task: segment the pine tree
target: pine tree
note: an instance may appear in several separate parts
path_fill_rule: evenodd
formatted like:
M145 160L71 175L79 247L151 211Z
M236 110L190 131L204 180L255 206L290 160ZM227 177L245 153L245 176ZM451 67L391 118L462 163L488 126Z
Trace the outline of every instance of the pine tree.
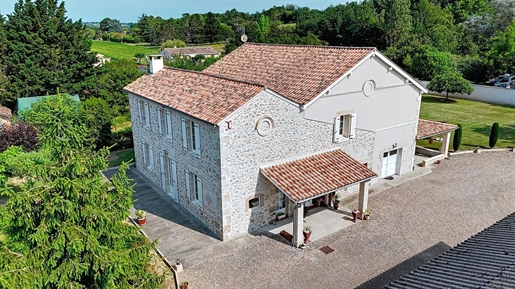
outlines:
M78 93L81 89L81 83L85 78L93 73L93 64L96 60L96 56L89 52L92 42L87 36L86 28L81 21L75 22L65 16L66 10L62 1L59 5L57 0L37 0L33 2L29 0L19 0L15 5L13 13L9 15L5 25L7 49L5 56L6 74L9 80L8 92L9 96L7 101L12 102L21 97L40 95L54 94L58 91L72 93Z
M459 129L455 130L453 138L453 150L456 152L459 148L461 144L462 136L462 128L461 124L458 124L458 128Z
M496 123L493 123L491 130L490 136L489 139L489 147L492 148L496 145L498 139L499 133L499 125L496 121Z
M19 193L9 189L0 189L1 193L7 194L9 198L6 205L0 208L2 227L6 241L0 241L0 272L10 272L6 274L0 273L0 288L157 288L164 278L150 271L150 252L154 247L135 227L127 222L133 189L125 173L127 165L123 165L109 183L100 173L107 168L108 149L95 152L84 146L85 140L84 126L74 124L78 109L66 107L70 102L60 95L36 103L33 109L24 115L25 119L42 121L40 133L41 148L38 152L25 153L19 156L16 174L27 179Z

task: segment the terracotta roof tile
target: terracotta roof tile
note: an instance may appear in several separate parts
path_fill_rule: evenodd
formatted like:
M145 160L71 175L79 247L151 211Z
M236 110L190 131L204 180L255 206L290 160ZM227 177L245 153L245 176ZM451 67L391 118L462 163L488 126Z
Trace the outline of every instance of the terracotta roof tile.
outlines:
M220 53L210 46L207 46L203 47L194 47L174 48L165 48L164 50L173 55L176 54L181 54L185 55L194 54L215 55L220 55L218 54Z
M217 75L259 83L277 92L296 103L304 104L312 100L325 89L353 67L366 56L377 49L373 48L359 48L319 46L283 45L271 44L246 43L241 46L205 70L207 72Z
M343 151L339 149L276 165L261 168L262 174L290 197L293 201L298 202L354 184L377 176L377 174L371 170L365 165L352 158Z
M417 136L417 140L422 139L441 134L453 131L459 128L458 127L457 125L439 122L426 120L422 119L419 119L418 123Z
M145 75L126 86L125 90L144 97L210 123L217 124L227 116L265 88L259 85L206 74L198 72L169 68L166 67L152 75Z

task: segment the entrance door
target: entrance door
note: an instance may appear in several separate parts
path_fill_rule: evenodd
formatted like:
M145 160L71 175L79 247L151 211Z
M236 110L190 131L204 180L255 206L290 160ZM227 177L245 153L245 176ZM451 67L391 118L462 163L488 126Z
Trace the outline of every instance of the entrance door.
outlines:
M381 177L385 177L393 175L396 173L397 166L397 162L398 150L391 150L393 151L385 152L383 155L383 159Z
M177 171L176 162L171 160L172 159L168 159L167 166L168 164L168 179L169 189L168 193L177 203L178 201L177 178Z

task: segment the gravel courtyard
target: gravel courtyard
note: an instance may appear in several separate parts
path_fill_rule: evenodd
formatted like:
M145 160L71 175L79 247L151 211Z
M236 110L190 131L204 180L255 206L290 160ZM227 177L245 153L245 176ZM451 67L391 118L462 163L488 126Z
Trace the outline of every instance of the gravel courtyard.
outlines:
M455 156L436 165L431 174L371 196L369 207L374 211L370 220L360 222L325 238L313 242L303 249L294 248L265 236L257 236L250 245L232 250L226 254L188 268L179 275L180 281L188 281L191 288L328 288L379 288L426 262L511 213L515 211L515 152L484 152L480 154L465 154ZM326 255L318 249L324 246L330 246L335 251Z

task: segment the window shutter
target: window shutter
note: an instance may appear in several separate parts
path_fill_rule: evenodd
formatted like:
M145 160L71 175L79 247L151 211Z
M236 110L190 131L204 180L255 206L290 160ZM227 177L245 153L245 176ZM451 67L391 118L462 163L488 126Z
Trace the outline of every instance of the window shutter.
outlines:
M143 124L142 122L142 118L143 112L141 104L141 100L139 100L137 101L138 107L138 115L139 123L142 124Z
M190 174L188 170L185 170L185 178L186 184L185 182L186 191L188 198L191 198L190 189Z
M164 192L167 193L166 176L165 158L163 152L160 152L159 155L160 159L160 163L161 181L161 187Z
M172 179L173 177L172 183L172 187L175 189L177 189L177 166L175 161L172 161Z
M340 133L340 116L338 116L334 118L333 136L333 142L337 143L342 141L343 139L342 135Z
M145 122L144 124L146 128L150 128L150 114L149 105L146 101L144 104Z
M146 145L143 141L141 144L142 144L143 158L143 164L146 165L147 165L146 150Z
M201 202L202 202L203 191L202 188L202 183L201 178L197 176L197 180L198 196L198 201Z
M188 148L187 135L186 126L186 122L184 118L181 118L182 133L183 143L183 148L186 152Z
M166 111L166 134L168 139L171 140L172 140L172 124L170 111Z
M195 144L194 153L195 155L200 156L200 132L199 125L196 123L194 123L194 136L193 136L195 140Z
M163 135L162 119L161 110L158 106L157 111L157 129L159 134L162 135Z
M149 167L152 171L154 168L154 162L153 147L149 145Z
M356 115L355 113L348 115L348 129L349 127L348 136L346 136L350 139L354 139L355 138L356 122Z

